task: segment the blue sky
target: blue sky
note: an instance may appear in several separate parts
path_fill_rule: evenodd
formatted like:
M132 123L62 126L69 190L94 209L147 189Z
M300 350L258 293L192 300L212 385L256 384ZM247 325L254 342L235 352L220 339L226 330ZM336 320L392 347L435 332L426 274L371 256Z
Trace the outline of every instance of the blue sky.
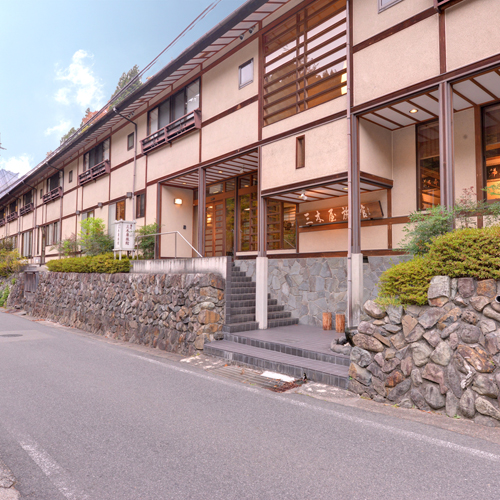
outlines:
M137 64L141 70L214 0L84 0L0 0L0 125L1 143L6 150L0 150L0 167L23 174L43 160L47 152L57 149L60 139L73 125L77 129L88 107L93 111L102 107L114 91L121 75ZM174 57L241 5L245 0L222 0L202 21L160 59L147 75L156 73Z

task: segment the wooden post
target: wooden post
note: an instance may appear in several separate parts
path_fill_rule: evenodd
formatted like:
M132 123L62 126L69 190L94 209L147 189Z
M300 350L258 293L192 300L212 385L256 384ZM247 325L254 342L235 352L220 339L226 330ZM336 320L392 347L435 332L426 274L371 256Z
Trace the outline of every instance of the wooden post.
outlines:
M345 333L345 314L336 314L336 326L335 328L337 333Z
M323 330L331 330L332 328L332 314L330 313L325 312L324 314L323 312Z

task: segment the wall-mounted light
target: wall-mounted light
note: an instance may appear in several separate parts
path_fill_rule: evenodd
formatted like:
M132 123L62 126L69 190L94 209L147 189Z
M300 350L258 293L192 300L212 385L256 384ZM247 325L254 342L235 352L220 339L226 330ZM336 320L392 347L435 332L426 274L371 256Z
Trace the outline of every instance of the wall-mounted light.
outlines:
M126 195L126 197L130 199L130 197L131 199L133 195L132 192L127 192Z
M102 208L103 207L103 203L101 202L100 202L97 204L98 208Z
M174 204L177 205L182 205L183 201L183 200L179 198L175 198L174 200Z
M305 193L305 191L302 191L299 197L303 200L306 201L308 198Z
M410 110L410 113L414 114L418 112L418 109L414 108Z
M250 36L253 32L255 28L255 26L249 29L249 31Z
M242 40L244 39L244 33L243 33L239 36L240 40Z

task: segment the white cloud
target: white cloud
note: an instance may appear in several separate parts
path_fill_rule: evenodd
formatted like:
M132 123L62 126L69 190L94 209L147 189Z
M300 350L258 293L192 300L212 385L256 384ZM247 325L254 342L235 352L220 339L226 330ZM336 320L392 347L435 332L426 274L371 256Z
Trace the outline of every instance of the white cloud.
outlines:
M46 136L53 134L60 136L64 135L70 130L71 126L71 122L67 120L60 120L59 124L54 126L54 127L47 128L44 132Z
M69 105L70 103L69 97L70 89L68 88L61 88L56 92L55 96L55 100L60 103L62 104Z
M0 169L4 169L15 173L19 173L21 176L25 174L29 171L34 167L33 162L33 158L29 155L23 154L17 157L11 157L7 159L0 158Z
M93 110L100 109L104 103L103 85L100 81L94 74L91 63L93 56L84 50L80 49L72 56L72 61L67 68L56 71L56 80L65 82L65 86L59 89L55 95L55 100L63 104L68 105L72 103L76 103L83 109L89 107Z

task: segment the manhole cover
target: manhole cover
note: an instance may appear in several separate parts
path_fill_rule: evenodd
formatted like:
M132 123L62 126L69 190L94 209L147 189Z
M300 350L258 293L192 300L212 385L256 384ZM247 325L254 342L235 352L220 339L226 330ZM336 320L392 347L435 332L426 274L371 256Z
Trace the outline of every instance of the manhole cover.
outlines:
M23 335L19 334L0 334L0 337L20 337Z

